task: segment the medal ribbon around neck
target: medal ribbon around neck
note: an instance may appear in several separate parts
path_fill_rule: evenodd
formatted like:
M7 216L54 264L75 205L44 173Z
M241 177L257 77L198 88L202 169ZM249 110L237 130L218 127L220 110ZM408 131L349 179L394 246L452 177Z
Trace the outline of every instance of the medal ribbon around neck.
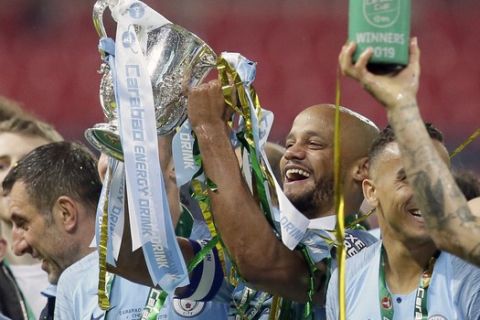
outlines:
M432 256L425 270L423 271L419 281L419 285L416 292L415 305L413 316L413 319L424 320L428 320L427 299L428 290L435 262L438 257L438 252L436 255ZM394 312L392 296L387 287L385 276L385 250L382 245L379 270L379 291L381 319L388 320L394 320Z

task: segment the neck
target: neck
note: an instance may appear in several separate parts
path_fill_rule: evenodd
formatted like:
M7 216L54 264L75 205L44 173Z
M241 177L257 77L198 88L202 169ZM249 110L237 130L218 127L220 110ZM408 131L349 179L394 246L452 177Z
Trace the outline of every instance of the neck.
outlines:
M80 224L83 227L67 242L71 243L70 251L68 255L70 258L66 267L80 260L89 254L96 250L96 248L89 247L94 236L94 221L85 220Z
M326 216L330 216L336 214L335 205L333 201L328 205L324 206L322 206L318 208L313 212L304 212L304 215L310 219L326 217ZM344 215L346 216L358 213L361 203L362 202L358 203L355 201L350 201L345 196L344 201Z
M89 254L96 250L96 248L90 248L89 245L82 244L77 246L72 247L74 250L69 257L69 259L64 262L63 268L65 269L69 267Z
M384 257L386 281L391 292L397 294L407 294L414 290L418 287L420 277L427 266L431 258L437 250L433 242L429 241L422 244L417 244L407 245L400 241L396 240L390 240L383 238L383 244L385 251L385 257Z

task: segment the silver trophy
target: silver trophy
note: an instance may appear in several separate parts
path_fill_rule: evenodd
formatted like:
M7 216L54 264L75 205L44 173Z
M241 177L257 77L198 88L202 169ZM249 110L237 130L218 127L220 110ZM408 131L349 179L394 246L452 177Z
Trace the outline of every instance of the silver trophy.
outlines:
M175 24L170 23L147 32L147 44L145 54L153 91L157 133L159 135L167 134L183 123L186 117L187 98L184 93L184 86L195 86L203 80L216 63L216 55L208 45L194 34ZM123 154L118 127L118 117L112 75L108 64L103 63L99 72L103 74L100 85L100 102L108 123L100 123L86 130L85 137L96 149L123 162ZM93 14L94 25L100 37L106 37L102 16L107 4L105 0L98 0L94 7Z

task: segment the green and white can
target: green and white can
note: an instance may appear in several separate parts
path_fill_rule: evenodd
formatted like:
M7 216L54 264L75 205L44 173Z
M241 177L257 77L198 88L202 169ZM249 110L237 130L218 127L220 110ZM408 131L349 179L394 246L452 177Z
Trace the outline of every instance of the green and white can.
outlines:
M373 55L368 65L380 65L376 68L391 69L399 68L408 64L409 56L410 21L411 13L411 0L349 0L349 40L357 43L357 49L354 55L354 61L356 61L361 53L367 48L373 48Z

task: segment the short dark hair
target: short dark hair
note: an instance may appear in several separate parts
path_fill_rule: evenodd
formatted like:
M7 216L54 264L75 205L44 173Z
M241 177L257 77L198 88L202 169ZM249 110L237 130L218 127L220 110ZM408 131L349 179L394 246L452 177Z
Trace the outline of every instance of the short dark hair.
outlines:
M386 145L392 142L396 141L396 140L393 128L388 124L379 134L371 146L369 152L369 161L370 167L378 155L382 152ZM444 142L443 135L435 126L430 123L425 123L425 126L430 138L438 141L442 143Z
M4 195L8 195L16 182L21 181L25 184L27 193L34 205L42 212L50 212L56 200L63 195L71 197L93 209L97 206L102 186L100 180L97 170L97 163L96 159L90 151L78 143L68 142L56 142L44 145L33 150L18 162L16 166L12 168L3 181L3 185Z

